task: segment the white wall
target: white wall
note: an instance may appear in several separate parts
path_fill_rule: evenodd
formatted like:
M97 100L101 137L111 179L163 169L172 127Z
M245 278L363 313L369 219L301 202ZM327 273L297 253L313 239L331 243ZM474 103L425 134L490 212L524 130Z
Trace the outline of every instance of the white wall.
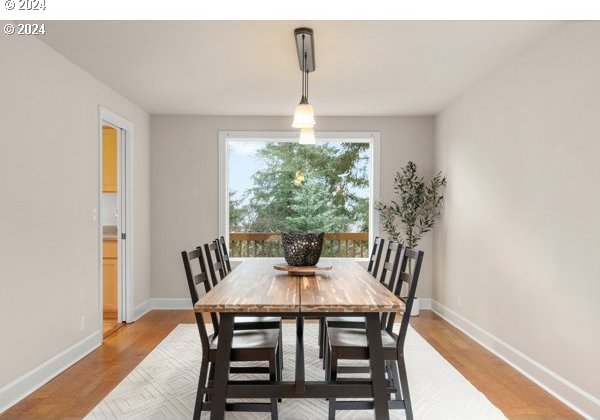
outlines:
M152 145L152 296L156 298L189 298L179 251L192 248L217 236L218 232L218 130L271 130L280 131L291 130L291 117L225 117L203 116L153 116L151 121ZM381 131L381 195L383 200L390 200L393 195L392 185L395 172L409 160L414 160L425 175L431 175L433 166L434 119L430 117L381 117L377 118L345 117L318 117L317 129L323 131ZM421 297L431 297L432 239L432 234L421 243L426 257L418 292Z
M437 118L436 167L448 175L447 203L442 223L435 236L434 299L562 377L580 391L556 379L555 390L595 418L600 418L600 303L600 40L600 23L568 23L536 48L449 106Z
M117 224L117 219L115 218L115 214L118 208L118 201L117 193L101 193L101 221L102 225L113 225L113 226Z
M98 208L98 109L100 104L132 121L135 126L134 176L135 190L135 302L141 303L150 297L150 170L149 117L147 113L105 86L34 37L0 35L0 220L0 388L93 333L98 333L98 284L98 224L92 220L92 209ZM86 319L85 329L80 332L80 320L83 315ZM7 397L3 394L0 398L0 412Z

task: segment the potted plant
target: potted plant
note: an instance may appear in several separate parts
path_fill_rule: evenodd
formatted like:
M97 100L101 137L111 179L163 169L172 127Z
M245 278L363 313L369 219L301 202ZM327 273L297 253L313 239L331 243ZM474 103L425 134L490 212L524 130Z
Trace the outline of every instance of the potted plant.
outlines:
M444 197L443 193L446 186L446 179L440 171L431 179L427 181L417 173L417 165L410 160L406 166L396 173L394 180L394 192L398 199L385 203L381 202L377 203L376 208L380 213L382 227L390 240L397 241L410 248L416 249L423 235L432 230L441 213ZM419 314L419 303L416 298L413 305L413 314ZM409 270L413 269L409 264Z

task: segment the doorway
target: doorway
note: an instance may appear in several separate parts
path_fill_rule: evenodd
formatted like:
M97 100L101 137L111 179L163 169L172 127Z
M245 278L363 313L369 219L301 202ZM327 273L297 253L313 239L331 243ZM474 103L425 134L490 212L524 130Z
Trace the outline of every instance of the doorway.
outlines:
M132 244L128 237L131 231L132 221L132 214L130 202L131 192L131 143L133 139L133 127L130 122L104 108L100 108L100 127L99 140L100 145L99 220L99 321L104 338L118 330L125 322L133 322L132 267Z
M103 256L102 261L102 299L103 337L105 338L117 330L122 324L122 316L119 303L119 221L120 216L119 195L120 190L119 186L120 173L119 169L120 147L120 129L104 123L102 129L102 182L101 205L102 237Z

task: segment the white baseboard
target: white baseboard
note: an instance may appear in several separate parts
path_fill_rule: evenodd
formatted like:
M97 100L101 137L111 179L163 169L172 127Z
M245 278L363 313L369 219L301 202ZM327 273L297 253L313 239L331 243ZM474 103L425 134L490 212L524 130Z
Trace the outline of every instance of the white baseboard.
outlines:
M192 309L192 304L190 298L151 298L136 307L134 313L134 319L136 320L140 318L148 312L152 310L169 310L188 309Z
M171 309L193 309L192 302L190 298L152 298L152 304L151 302L152 309L164 309L162 310Z
M17 403L56 376L97 348L102 344L102 331L97 331L73 345L27 373L0 388L0 413ZM136 307L134 311L134 319L137 320L150 311L157 309L192 309L190 298L151 298Z
M472 322L435 300L431 299L430 304L432 310L472 339L500 358L558 399L587 418L600 418L600 400L592 395L573 384L505 342L491 334Z
M59 374L100 346L102 342L102 331L96 331L58 354L25 374L0 388L0 413L17 403Z
M152 299L148 299L134 308L134 321L136 321L147 313L152 310L151 303Z

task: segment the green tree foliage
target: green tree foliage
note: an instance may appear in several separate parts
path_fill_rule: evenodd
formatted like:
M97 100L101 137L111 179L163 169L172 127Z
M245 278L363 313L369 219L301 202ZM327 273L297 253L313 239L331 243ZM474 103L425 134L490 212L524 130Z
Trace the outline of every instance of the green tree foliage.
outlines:
M295 190L291 200L290 209L293 215L286 218L286 229L294 231L303 231L307 232L314 231L334 232L347 226L347 222L343 216L336 215L332 194L329 191L328 186L324 180L308 175L308 181L295 185Z
M239 199L237 196L239 192L232 190L229 193L229 224L231 231L236 232L245 232L248 225L249 209L243 205L244 198L243 194Z
M446 178L442 176L441 172L436 175L427 183L422 176L417 175L417 165L410 160L401 172L397 172L394 181L394 190L399 199L386 203L379 203L377 207L381 214L383 229L388 235L390 239L399 241L411 248L416 248L424 233L429 232L434 226L436 220L440 215L444 198L443 194L446 184ZM397 227L399 220L401 227Z
M368 227L368 199L357 193L361 189L368 188L368 143L321 144L313 146L308 146L290 142L269 142L265 147L258 150L256 154L262 165L261 169L252 175L253 187L247 191L249 203L246 207L248 224L246 230L258 232L275 232L288 230L351 231L351 227L358 227L360 231L366 231ZM318 218L312 211L318 207L317 199L325 200L326 206L321 206ZM305 180L299 181L296 174L302 174ZM314 221L309 222L307 212Z

